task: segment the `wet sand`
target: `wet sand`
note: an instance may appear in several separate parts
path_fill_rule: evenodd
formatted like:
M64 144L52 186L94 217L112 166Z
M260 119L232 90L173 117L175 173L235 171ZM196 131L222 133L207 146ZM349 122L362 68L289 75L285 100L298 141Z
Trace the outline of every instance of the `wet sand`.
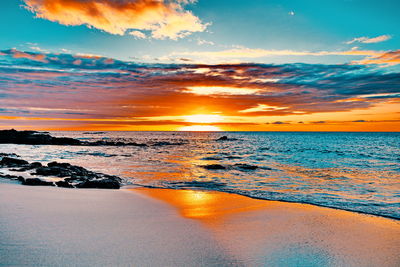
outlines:
M400 266L400 221L309 205L259 200L226 193L183 190L155 189L124 189L120 190L72 189L41 187L31 187L14 184L0 183L0 266L208 266Z

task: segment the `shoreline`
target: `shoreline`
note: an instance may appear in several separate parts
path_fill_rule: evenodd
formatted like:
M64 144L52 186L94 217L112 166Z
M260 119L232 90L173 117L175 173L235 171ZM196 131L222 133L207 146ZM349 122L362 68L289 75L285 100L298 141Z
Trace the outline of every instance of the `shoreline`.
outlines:
M241 196L256 200L269 201L297 204L309 205L321 208L326 208L341 211L356 213L362 215L372 216L376 217L380 217L397 221L400 221L400 217L396 217L388 215L384 215L372 213L349 209L340 208L332 206L325 205L308 202L295 201L285 200L278 200L259 197L243 194L245 193L236 192L228 190L209 189L200 187L196 188L169 188L163 187L149 186L137 184L129 184L121 187L120 190L127 189L131 189L130 185L134 187L131 188L142 188L155 189L164 190L162 189L171 190L186 190L210 192L217 192Z
M344 266L396 266L400 261L397 249L400 245L400 224L398 220L306 204L254 199L244 196L220 192L171 189L123 188L119 190L85 189L72 189L40 186L30 187L12 183L0 183L0 237L0 255L2 263L12 265L26 264L30 265L41 264L45 266L125 265L204 266L257 266L264 264L271 266L294 266L298 263L309 266L339 265Z

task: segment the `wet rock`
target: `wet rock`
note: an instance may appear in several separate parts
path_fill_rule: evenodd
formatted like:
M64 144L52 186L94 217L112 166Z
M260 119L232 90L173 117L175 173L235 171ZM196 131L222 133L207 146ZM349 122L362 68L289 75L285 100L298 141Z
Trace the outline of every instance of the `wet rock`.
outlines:
M29 179L24 179L22 182L23 185L38 186L54 186L54 184L55 183L51 182L44 181L38 178L27 178Z
M42 164L39 162L32 162L34 163L30 163L29 166L31 169L42 167Z
M223 136L215 140L218 141L234 141L238 139L234 138L230 138L227 136Z
M9 130L0 130L0 143L26 144L29 145L80 145L81 141L72 138L62 137L54 137L50 136L47 132L27 131L19 131L13 129Z
M56 185L60 187L67 187L72 188L76 183L78 188L102 188L119 189L122 182L122 179L116 176L90 171L82 167L73 165L66 163L51 162L44 166L39 162L34 162L30 164L25 160L6 157L3 157L0 163L0 167L6 168L15 167L20 167L12 170L15 171L21 171L34 170L30 175L39 175L43 177L50 176L55 176L65 179L56 183L44 181L38 178L29 178L25 179L21 176L4 175L0 173L0 178L4 178L16 180L20 180L25 185L43 185L52 186Z
M77 188L91 188L110 189L119 189L120 187L120 183L113 179L103 179L101 180L88 180L76 185Z
M124 142L117 142L100 140L95 142L81 141L77 139L66 137L55 137L51 136L48 132L26 131L19 131L13 129L9 130L0 130L0 144L15 144L38 145L46 145L85 146L138 146L143 147L148 145L144 144L140 144L133 142L126 143Z
M246 164L237 163L239 164L234 164L234 167L244 170L253 170L258 169L258 166Z
M218 164L211 164L207 165L202 165L200 166L208 170L222 170L226 169L226 167L222 165Z
M34 169L36 169L42 166L43 165L39 162L35 162L31 163L27 166L17 169L9 169L12 171L22 172Z
M75 187L66 181L57 181L59 182L55 182L56 186L60 187L69 188L73 188Z
M18 176L7 174L1 174L0 172L0 178L8 179L13 180L17 180L22 181L24 178L22 176Z
M0 166L5 167L22 167L30 164L26 161L21 159L17 159L8 157L3 157L1 161L0 162Z

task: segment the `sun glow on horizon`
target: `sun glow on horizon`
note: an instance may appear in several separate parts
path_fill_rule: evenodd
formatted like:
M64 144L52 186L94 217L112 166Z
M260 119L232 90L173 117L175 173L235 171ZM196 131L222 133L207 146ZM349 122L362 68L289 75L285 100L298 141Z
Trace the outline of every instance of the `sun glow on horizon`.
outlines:
M226 86L191 86L186 89L188 90L183 92L192 93L198 95L251 95L256 94L261 91L261 89L249 88L240 87Z
M216 126L204 125L191 125L193 126L188 126L182 127L177 130L181 131L215 131L223 131L222 129Z
M199 114L195 115L192 115L184 116L184 120L187 122L196 123L214 123L219 122L223 120L223 118L221 115L211 114L213 115L205 114Z

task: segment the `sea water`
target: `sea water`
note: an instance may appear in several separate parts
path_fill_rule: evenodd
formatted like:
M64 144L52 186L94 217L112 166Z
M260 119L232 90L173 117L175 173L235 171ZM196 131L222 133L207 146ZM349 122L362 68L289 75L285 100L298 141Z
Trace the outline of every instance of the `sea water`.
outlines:
M130 146L53 146L0 144L0 152L16 153L26 160L46 163L52 161L67 162L92 170L123 177L126 184L165 188L215 190L239 194L262 199L307 203L396 218L400 218L400 133L310 132L50 132L54 136L63 136L76 138L85 141L95 141L100 140L145 143L146 147ZM217 165L222 169L211 169L206 166ZM227 136L229 140L217 140L223 136Z

